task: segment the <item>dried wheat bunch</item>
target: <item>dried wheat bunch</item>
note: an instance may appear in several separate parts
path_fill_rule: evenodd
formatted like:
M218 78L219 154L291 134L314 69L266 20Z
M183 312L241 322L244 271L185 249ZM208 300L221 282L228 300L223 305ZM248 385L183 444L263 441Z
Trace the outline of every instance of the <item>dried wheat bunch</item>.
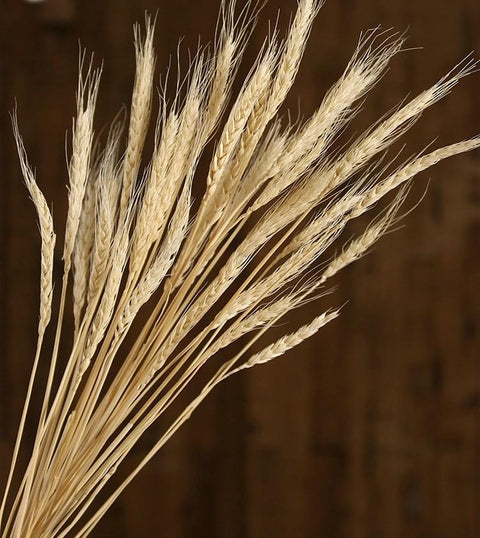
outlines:
M94 139L94 113L101 71L81 66L68 172L68 209L63 250L64 273L54 325L53 350L41 349L45 332L51 318L53 287L52 273L55 238L52 216L27 159L14 114L13 123L23 177L38 214L42 241L38 345L2 505L3 537L86 537L118 496L217 384L237 371L272 360L305 340L340 314L338 308L328 309L308 324L257 351L253 344L289 311L326 292L327 281L348 264L361 257L396 220L411 178L440 160L479 147L479 137L416 156L399 166L383 165L385 150L418 120L425 109L449 93L459 80L475 68L474 62L467 59L427 90L392 111L343 149L333 144L358 109L360 101L385 72L390 59L402 49L404 37L373 29L360 37L358 47L338 82L330 89L314 114L302 124L283 124L277 113L294 81L320 0L300 0L286 39L280 41L276 31L268 37L235 99L231 99L231 86L255 15L249 5L235 18L233 4L223 4L213 54L201 48L192 61L188 76L177 88L177 97L169 104L161 91L152 155L144 169L140 169L152 109L155 63L152 20L147 19L145 35L135 26L136 73L124 148L122 120L115 119L102 148ZM221 364L192 402L173 420L138 466L100 503L97 498L144 432L165 413L206 364ZM15 492L9 495L40 355L51 361L30 460ZM349 221L374 208L378 201L399 186L397 194L361 234L332 256L332 249ZM68 290L73 296L73 344L68 357L58 357ZM206 178L197 173L198 161L214 134L216 139ZM204 185L203 196L193 211L192 182ZM142 308L149 316L141 326L134 323ZM129 334L129 345L121 347Z

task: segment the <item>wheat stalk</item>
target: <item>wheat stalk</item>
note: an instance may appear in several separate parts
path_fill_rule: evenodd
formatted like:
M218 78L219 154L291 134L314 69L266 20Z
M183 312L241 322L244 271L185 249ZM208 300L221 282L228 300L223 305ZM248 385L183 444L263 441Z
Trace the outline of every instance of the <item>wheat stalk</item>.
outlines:
M2 537L86 537L122 491L179 428L216 385L237 372L274 359L306 340L341 313L328 307L311 322L252 353L254 344L291 310L328 294L327 282L348 265L363 256L396 221L413 177L441 160L480 147L477 137L415 156L402 165L383 164L384 152L420 118L422 112L449 93L459 80L473 71L476 63L467 58L434 85L386 115L340 152L331 147L355 116L359 102L384 75L391 59L401 50L405 37L375 29L363 34L349 64L309 119L295 125L283 123L278 111L293 84L321 0L301 0L284 42L279 39L277 29L266 39L236 98L232 98L232 84L256 13L248 3L236 18L234 3L223 3L213 54L199 48L185 80L177 85L175 98L169 103L162 88L151 157L144 170L140 168L152 109L155 67L154 24L147 16L145 37L135 25L136 70L125 147L122 139L123 118L115 118L103 149L94 135L94 115L100 72L81 65L68 171L68 205L63 252L64 269L52 349L43 349L43 338L52 314L54 241L53 218L30 168L14 114L13 123L22 174L38 215L41 236L40 299L37 348L0 512ZM209 362L221 364L200 392L160 435L145 457L102 503L98 498L146 430L153 427ZM11 489L31 396L41 352L50 363L38 425L29 460L15 493ZM348 222L370 211L395 188L397 194L360 234L332 256ZM221 122L205 178L200 177L198 162ZM61 339L71 329L74 336L71 350L57 367ZM67 327L63 321L70 284L72 288L74 328ZM197 182L205 187L197 209L193 210L192 185ZM142 310L148 317L140 327L135 323Z

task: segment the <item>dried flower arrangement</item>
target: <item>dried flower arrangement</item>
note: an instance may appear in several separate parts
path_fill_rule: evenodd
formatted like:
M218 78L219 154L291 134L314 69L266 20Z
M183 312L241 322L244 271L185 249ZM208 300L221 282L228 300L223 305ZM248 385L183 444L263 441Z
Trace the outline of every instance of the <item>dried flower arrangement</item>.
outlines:
M314 114L302 124L283 124L277 112L294 82L313 20L322 3L318 0L301 0L285 41L271 33L227 114L233 80L254 18L249 5L235 18L233 4L223 4L213 55L200 48L172 104L161 91L153 154L143 171L141 163L152 108L155 65L152 21L147 19L145 36L135 27L136 70L126 144L122 150L123 119L114 119L103 148L94 140L93 119L101 71L81 68L71 146L68 205L63 252L64 269L52 351L42 351L44 335L52 316L54 236L52 215L28 162L14 114L13 123L23 177L38 214L41 236L40 313L37 348L0 513L1 518L9 505L2 537L86 537L122 491L176 431L217 384L238 371L272 360L305 340L339 315L338 307L321 313L311 322L254 353L253 346L285 314L326 292L326 281L367 252L379 237L395 222L413 177L442 159L480 147L478 137L416 156L395 169L383 164L384 151L415 123L425 109L449 93L455 84L476 67L468 58L427 90L391 112L345 148L333 149L334 140L356 114L359 101L383 75L391 58L403 48L403 36L377 30L366 32L340 80L331 88ZM216 355L222 365L162 435L141 462L104 501L98 503L98 495L144 432L164 414L198 373ZM8 500L41 353L51 358L32 454L14 498ZM333 257L328 254L349 221L373 209L379 200L398 187L398 193L367 229ZM63 367L59 354L66 300L72 283L74 330L72 350ZM192 183L204 181L198 172L198 160L222 121L198 208L193 208ZM147 322L140 329L133 324L143 306L151 311ZM124 354L121 347L128 333L137 338ZM235 341L243 345L229 354Z

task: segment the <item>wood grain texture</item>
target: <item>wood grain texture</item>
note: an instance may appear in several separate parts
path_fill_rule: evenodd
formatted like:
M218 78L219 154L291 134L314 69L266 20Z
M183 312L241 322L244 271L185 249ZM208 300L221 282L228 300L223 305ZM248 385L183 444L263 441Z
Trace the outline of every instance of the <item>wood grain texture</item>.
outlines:
M423 203L407 218L405 227L388 237L368 256L337 278L338 291L328 299L334 306L348 301L340 318L287 357L239 375L218 389L124 494L94 533L94 537L242 538L287 537L318 538L477 538L480 534L480 184L478 152L440 164L429 175L433 178ZM144 11L157 12L156 48L159 68L164 72L176 50L178 36L185 36L181 50L195 49L200 33L204 43L212 39L219 1L157 0L50 0L35 4L16 0L2 0L1 131L1 436L2 480L14 438L34 350L38 299L39 238L33 209L22 184L8 114L17 98L20 129L40 184L53 208L60 237L66 209L65 131L71 128L77 72L78 40L105 62L96 124L99 130L130 97L134 64L131 24L143 19ZM369 98L353 126L360 131L406 96L426 88L472 50L479 54L480 7L477 0L328 0L316 22L299 76L287 104L296 113L299 101L303 115L313 112L327 88L338 78L355 47L360 31L379 25L405 30L409 26L410 46L424 49L402 53ZM426 113L407 138L409 154L420 149L436 137L444 145L478 133L480 80L478 73L462 83L453 94ZM268 28L268 19L275 19L280 8L279 27L286 29L295 0L268 0L247 51L244 66L251 64ZM413 188L412 203L423 194L429 176L422 176ZM313 306L299 314L305 321L313 316ZM148 443L141 442L134 455L139 459ZM33 436L33 422L27 427L27 438ZM353 234L369 217L348 230ZM40 394L34 394L34 405L39 405Z

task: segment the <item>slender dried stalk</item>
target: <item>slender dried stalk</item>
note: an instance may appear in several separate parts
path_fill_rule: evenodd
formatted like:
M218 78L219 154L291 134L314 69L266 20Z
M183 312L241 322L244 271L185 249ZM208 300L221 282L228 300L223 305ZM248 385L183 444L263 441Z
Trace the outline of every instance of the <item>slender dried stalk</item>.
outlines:
M13 117L13 127L21 168L26 185L36 209L39 221L42 246L41 251L40 294L40 315L39 319L37 347L21 417L9 472L5 488L5 492L0 509L0 521L3 514L8 493L15 468L28 410L37 370L45 332L51 317L53 286L54 247L56 238L53 226L53 220L46 201L36 182L33 172L28 163L24 146L18 130L16 111Z
M403 37L373 29L362 36L349 64L310 119L299 125L283 124L278 111L293 84L320 0L301 0L285 41L279 41L276 30L265 42L236 99L231 99L231 88L255 14L248 3L236 21L234 4L223 3L213 56L200 49L183 84L177 84L175 99L169 104L162 92L151 160L141 171L142 156L151 113L155 64L153 24L147 17L145 38L135 26L136 69L125 149L121 147L123 119L114 119L103 150L94 138L93 119L100 75L89 66L86 76L80 75L69 165L68 209L63 250L64 270L52 350L42 350L43 337L52 313L54 234L51 214L29 166L14 116L14 130L23 176L38 215L41 236L40 309L37 349L0 513L3 538L88 536L111 504L216 385L233 374L279 356L306 340L339 315L339 309L329 309L296 331L280 337L255 354L251 350L260 337L269 338L272 326L291 310L328 294L327 282L343 268L363 256L396 221L413 177L443 159L480 147L478 136L416 157L399 167L383 166L383 152L417 121L424 110L449 93L455 84L474 69L475 63L467 59L434 85L387 115L340 152L331 150L332 144L356 114L359 100L382 78L390 61L403 47ZM102 503L98 499L142 435L171 408L201 370L214 360L220 366L200 392L158 438L143 459ZM14 496L10 492L41 351L51 359L32 453ZM377 203L398 187L397 194L364 231L341 251L331 255L349 221L373 210ZM233 101L214 146L206 177L199 177L198 163L229 102ZM63 331L73 331L73 344L60 369L57 363ZM72 287L74 328L63 325L70 283ZM197 211L193 211L192 186L196 182L205 187ZM139 328L139 313L146 313L146 320ZM234 343L242 343L241 351L232 352Z

